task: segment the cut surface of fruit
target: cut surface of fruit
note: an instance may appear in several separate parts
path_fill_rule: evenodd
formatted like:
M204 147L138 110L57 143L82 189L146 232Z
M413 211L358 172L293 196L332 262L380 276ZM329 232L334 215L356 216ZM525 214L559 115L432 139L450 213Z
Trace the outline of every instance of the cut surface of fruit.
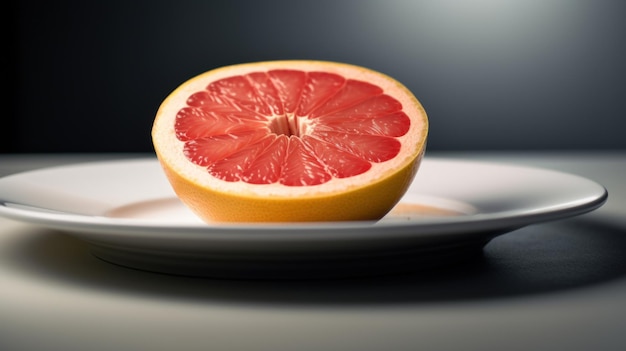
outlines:
M422 105L408 89L393 78L366 68L337 62L292 60L260 62L227 66L203 73L183 83L164 100L156 115L152 130L152 138L157 156L176 194L192 210L207 222L280 222L366 220L380 219L397 203L413 179L424 153L428 129L428 121Z

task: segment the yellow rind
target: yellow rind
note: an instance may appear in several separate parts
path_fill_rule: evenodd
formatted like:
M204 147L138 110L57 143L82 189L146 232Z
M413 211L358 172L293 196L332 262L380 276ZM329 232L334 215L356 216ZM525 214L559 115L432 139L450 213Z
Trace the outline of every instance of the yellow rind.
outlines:
M219 191L218 189L202 188L179 173L174 171L166 164L162 164L166 175L176 193L183 203L206 222L305 222L367 220L378 220L391 210L404 194L411 183L420 165L423 153L401 169L387 177L376 182L345 192L319 196L297 197L254 197Z

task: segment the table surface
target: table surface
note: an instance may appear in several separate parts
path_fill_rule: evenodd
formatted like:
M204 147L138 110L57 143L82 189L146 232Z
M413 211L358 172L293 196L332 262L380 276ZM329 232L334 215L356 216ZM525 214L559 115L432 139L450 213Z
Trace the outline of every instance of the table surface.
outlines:
M109 264L92 256L86 244L71 236L29 224L0 218L0 350L495 350L624 350L626 336L626 151L609 152L429 153L427 157L476 159L554 169L584 176L606 186L610 198L600 209L582 216L528 226L498 237L484 247L484 255L469 263L438 270L398 276L326 281L254 281L195 278L144 272ZM0 155L0 176L55 165L143 156L130 154L116 155Z

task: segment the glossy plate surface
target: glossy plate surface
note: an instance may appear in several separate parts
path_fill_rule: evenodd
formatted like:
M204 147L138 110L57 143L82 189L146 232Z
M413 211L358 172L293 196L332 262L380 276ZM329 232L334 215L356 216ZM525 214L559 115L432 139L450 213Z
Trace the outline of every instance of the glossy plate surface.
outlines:
M606 201L607 193L604 187L586 178L548 170L500 164L426 157L414 182L398 206L379 222L232 224L205 224L178 201L156 160L152 158L88 163L37 170L0 178L0 216L66 232L89 243L95 255L107 261L134 268L173 274L236 278L307 278L381 274L401 270L425 269L434 266L454 263L475 255L493 237L527 225L579 215L596 209Z

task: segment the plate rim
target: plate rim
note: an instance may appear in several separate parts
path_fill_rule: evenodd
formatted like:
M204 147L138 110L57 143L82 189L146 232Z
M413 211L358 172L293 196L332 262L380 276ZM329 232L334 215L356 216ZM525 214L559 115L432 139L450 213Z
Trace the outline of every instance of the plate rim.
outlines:
M608 191L604 186L590 179L578 175L545 168L488 161L482 161L443 157L431 157L425 156L423 163L442 162L455 164L462 163L473 167L490 166L503 167L511 169L520 169L551 173L558 176L574 177L598 188L599 192L593 198L571 206L541 212L519 214L503 212L481 213L461 216L445 217L431 217L424 221L390 222L379 223L373 221L330 222L276 223L234 223L211 225L201 223L189 225L153 223L131 219L43 211L35 209L30 210L11 206L11 202L2 199L0 194L0 216L11 219L59 230L76 231L104 234L126 233L145 236L183 231L185 235L180 237L215 236L238 237L263 236L269 239L300 238L314 234L317 238L326 240L337 235L329 235L329 229L351 232L357 229L361 231L358 235L354 233L348 236L365 238L377 235L381 230L390 231L389 236L419 235L425 231L428 235L455 232L462 228L466 232L484 231L507 227L509 231L529 225L576 216L592 211L602 206L608 200ZM0 184L7 179L19 177L34 173L98 166L125 163L150 162L158 162L155 156L130 158L85 162L41 168L0 177ZM303 235L293 235L295 231Z

